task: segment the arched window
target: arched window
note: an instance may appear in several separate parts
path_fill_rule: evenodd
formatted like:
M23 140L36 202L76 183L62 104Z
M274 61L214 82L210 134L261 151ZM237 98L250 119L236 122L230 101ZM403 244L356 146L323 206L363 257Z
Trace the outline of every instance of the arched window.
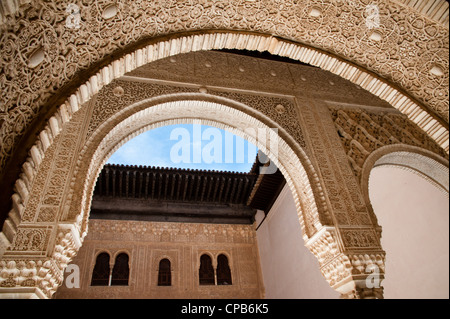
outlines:
M202 255L200 259L199 280L199 284L202 285L213 285L215 284L214 271L211 258L209 255L205 254L203 255Z
M110 266L109 264L110 258L109 254L104 252L105 253L101 253L97 256L95 265L93 271L92 275L91 286L109 286Z
M171 286L171 264L169 260L167 259L162 259L159 264L158 281L158 286Z
M217 259L218 263L217 268L217 285L231 285L232 283L231 275L231 271L229 266L228 259L224 254L220 254Z
M127 254L125 253L120 253L116 258L115 263L113 269L112 276L111 285L128 285L129 275L129 263L128 265L129 258Z

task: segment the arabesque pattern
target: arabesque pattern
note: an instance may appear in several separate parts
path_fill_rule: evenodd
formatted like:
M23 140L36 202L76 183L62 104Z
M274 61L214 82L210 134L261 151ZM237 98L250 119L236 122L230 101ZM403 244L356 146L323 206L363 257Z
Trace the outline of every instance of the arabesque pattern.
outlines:
M16 145L39 114L52 110L60 92L73 93L69 88L79 86L88 80L103 66L115 59L120 58L139 43L147 43L152 39L174 36L180 32L219 32L225 30L269 35L320 49L342 58L384 78L405 91L443 121L448 124L448 50L449 46L448 29L441 22L437 22L415 9L395 1L378 1L379 21L375 28L367 27L367 2L362 0L341 0L337 1L311 0L212 1L194 0L184 2L170 1L115 1L113 5L107 0L51 1L28 0L20 2L22 6L14 5L11 0L2 6L0 68L0 118L2 139L0 145L0 168L4 168ZM242 38L227 38L213 37L214 46L204 39L195 45L195 50L218 48L244 48L256 50L268 50L278 55L295 56L292 52L287 52L281 47L270 47L272 40L242 43ZM188 51L183 39L176 44L162 49L171 51L158 53L161 57ZM308 61L314 65L318 61Z

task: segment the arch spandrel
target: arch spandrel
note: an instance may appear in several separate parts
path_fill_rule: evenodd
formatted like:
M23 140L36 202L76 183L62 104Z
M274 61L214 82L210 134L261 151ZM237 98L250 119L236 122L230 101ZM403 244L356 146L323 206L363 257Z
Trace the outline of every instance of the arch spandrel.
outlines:
M382 111L357 108L342 108L330 105L330 109L334 123L339 136L355 175L361 182L364 177L366 168L375 156L385 152L389 149L398 149L409 148L419 150L419 152L428 152L441 159L448 159L448 154L434 141L400 113L389 110Z

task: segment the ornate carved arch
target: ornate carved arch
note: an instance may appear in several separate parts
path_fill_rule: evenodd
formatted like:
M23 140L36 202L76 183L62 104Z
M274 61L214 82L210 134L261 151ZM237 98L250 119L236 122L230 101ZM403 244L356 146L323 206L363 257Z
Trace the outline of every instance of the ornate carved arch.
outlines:
M237 0L229 3L195 1L188 4L176 5L166 2L149 2L145 9L124 0L116 2L116 7L106 13L109 3L101 1L84 2L79 11L83 18L80 28L74 28L66 21L74 12L66 11L70 1L50 4L34 0L19 2L9 2L1 8L1 22L5 35L2 39L2 68L1 80L5 114L2 118L1 169L7 183L13 183L15 178L5 172L17 171L17 166L25 160L26 152L32 146L34 134L51 135L58 134L59 126L66 121L59 116L65 112L69 119L72 111L94 94L104 84L139 65L167 56L190 51L228 48L267 51L315 65L348 79L387 101L407 115L448 151L448 27L444 16L449 9L438 1L431 6L417 3L411 8L399 1L386 1L378 4L382 20L378 29L368 28L364 23L366 3L362 1L328 3L316 0L306 0L300 3L285 1L281 7L276 1L245 3ZM46 118L50 118L48 127L43 130ZM32 153L37 157L39 150L33 149ZM112 40L110 34L120 35Z
M448 194L448 178L449 166L448 160L428 150L415 146L404 144L385 145L384 146L372 152L366 159L362 168L360 176L360 183L363 196L375 225L378 225L377 218L370 201L369 192L369 184L370 174L373 168L380 165L394 165L411 171L426 179Z
M317 232L321 220L328 218L319 216L319 210L316 205L315 194L310 185L310 178L318 181L315 171L307 156L297 140L293 139L284 128L261 114L257 115L268 124L251 116L251 108L243 104L228 99L201 93L187 93L153 98L133 104L116 113L98 127L97 131L93 133L81 151L72 181L74 187L69 195L72 199L71 210L61 217L66 221L83 220L79 226L82 234L87 230L87 221L91 198L97 176L108 157L127 141L137 135L145 131L156 127L181 123L190 123L201 119L203 124L210 125L229 130L255 144L271 158L284 175L293 193L299 213L303 215L300 219L305 240ZM264 129L277 128L281 138L277 139L276 149L271 149L272 145L265 145L266 141L258 140L257 131L245 131L250 127ZM321 188L320 183L315 182L315 188L318 192Z
M402 144L388 145L373 152L366 160L363 167L361 177L361 187L367 203L370 203L369 194L369 185L370 173L373 168L383 165L390 165L399 167L413 172L437 186L441 190L448 194L449 190L449 183L448 179L449 173L449 163L447 159L441 157L435 153L419 147Z
M201 93L186 93L159 97L135 103L116 112L107 120L98 125L79 152L78 160L71 174L72 178L70 189L65 195L65 205L61 206L56 218L60 221L61 235L70 238L66 242L67 249L53 248L51 242L46 249L52 257L49 259L55 262L56 271L62 272L70 258L66 254L76 252L79 247L70 243L81 242L88 229L87 224L90 201L97 176L108 155L123 142L142 131L160 125L188 122L194 119L204 119L205 123L223 128L238 128L255 127L266 128L270 125L279 128L279 137L276 149L265 141L259 141L251 132L247 135L239 131L233 131L248 139L269 155L285 176L294 196L306 245L317 257L322 267L322 272L333 287L344 293L349 289L354 289L354 285L341 285L339 280L352 274L349 272L339 273L340 265L345 264L351 268L351 263L362 263L359 256L347 256L340 250L339 233L332 224L325 227L320 221L328 217L320 218L315 199L316 193L311 187L311 177L316 190L321 190L320 179L314 174L314 169L299 143L288 134L285 128L260 113L253 111L253 118L250 108L241 103L224 98ZM50 296L61 282L62 278L60 277L55 280L38 286ZM373 260L377 259L376 263L382 263L382 256L374 256ZM25 206L24 218L28 218L27 207ZM56 243L56 247L60 247L64 241ZM247 108L247 113L238 110ZM30 213L37 214L32 208ZM78 130L77 125L71 130ZM216 120L220 113L220 121ZM51 157L43 162L51 161ZM264 119L267 125L260 121ZM54 261L57 256L60 260Z
M402 13L407 7L393 1L380 2L380 9L385 19L379 30L361 29L365 6L364 1L351 1L351 7L344 3L333 4L310 0L296 5L288 0L279 8L276 1L264 3L268 7L277 6L277 10L266 12L255 4L243 4L239 1L231 2L229 8L218 3L211 7L200 1L184 6L175 6L169 14L163 3L155 3L146 10L138 9L146 14L135 18L136 7L121 1L117 2L118 15L109 17L104 16L104 1L96 1L94 6L80 8L86 11L85 24L78 30L65 30L66 2L62 1L53 7L49 4L31 0L24 2L23 10L11 10L18 15L2 18L5 35L2 39L2 71L0 75L1 91L6 95L2 109L9 113L1 118L2 127L1 160L2 175L8 160L24 167L21 176L16 182L11 219L19 220L30 191L29 186L43 162L44 155L60 132L93 96L104 86L139 66L161 58L185 52L227 48L266 51L276 55L285 56L318 66L348 79L387 101L406 115L448 152L448 30L439 23L429 20L415 10ZM58 236L58 249L54 256L64 264L67 252L81 244L74 234L80 230L68 222ZM317 255L324 245L337 252L333 237L323 229L321 234L327 233L313 249ZM424 50L431 52L418 55L410 37L411 32L420 40ZM181 18L198 13L198 25ZM112 41L104 32L116 33L124 37ZM58 281L45 284L48 292L52 292ZM290 20L283 12L292 12L294 8L298 9ZM256 17L255 12L267 13L260 22ZM342 21L355 24L345 28L339 27ZM77 45L71 43L77 31L79 36ZM46 262L44 269L53 271L54 266ZM328 267L331 274L339 263ZM12 64L11 57L18 57ZM15 176L6 181L14 182ZM29 149L29 158L24 160ZM160 19L157 23L146 23Z

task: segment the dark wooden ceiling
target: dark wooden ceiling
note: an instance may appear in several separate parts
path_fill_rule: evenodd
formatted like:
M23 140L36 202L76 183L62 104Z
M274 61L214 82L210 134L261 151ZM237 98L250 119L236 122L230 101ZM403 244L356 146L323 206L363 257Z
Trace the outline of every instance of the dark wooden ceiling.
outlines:
M277 170L276 174L260 175L259 171L260 163L256 161L249 173L164 168L154 167L111 165L105 165L97 180L92 203L90 218L105 219L125 219L159 221L188 222L226 223L239 223L247 224L252 223L257 209L268 212L285 183L283 175Z
M245 204L258 176L254 173L241 173L194 170L172 169L153 167L148 167L113 165L105 165L98 178L94 193L95 196L138 198L158 200L163 200L197 202L227 203L233 204Z

